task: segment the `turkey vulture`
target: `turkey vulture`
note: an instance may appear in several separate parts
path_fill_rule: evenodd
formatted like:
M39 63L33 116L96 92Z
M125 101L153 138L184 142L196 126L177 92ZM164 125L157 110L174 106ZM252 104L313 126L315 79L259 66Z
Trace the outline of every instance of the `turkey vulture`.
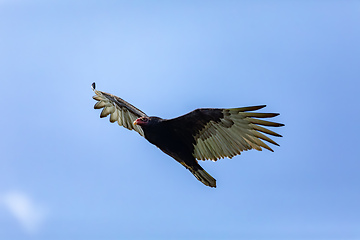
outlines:
M278 137L282 136L262 126L277 127L284 126L283 124L262 120L258 118L271 118L280 114L276 113L259 113L254 111L264 108L266 105L237 108L221 109L223 108L202 108L198 109L179 117L171 119L163 119L155 116L150 117L140 110L124 100L116 96L95 89L95 82L91 87L96 95L92 98L98 101L94 106L95 109L103 109L100 115L101 118L110 115L110 123L118 122L118 124L130 130L134 130L165 153L172 157L186 168L200 181L204 184L211 187L216 187L216 180L199 165L197 160L210 160L214 161L226 157L231 158L246 150L255 149L260 151L264 148L273 151L263 140L275 145L279 146L276 142L261 133L264 133Z

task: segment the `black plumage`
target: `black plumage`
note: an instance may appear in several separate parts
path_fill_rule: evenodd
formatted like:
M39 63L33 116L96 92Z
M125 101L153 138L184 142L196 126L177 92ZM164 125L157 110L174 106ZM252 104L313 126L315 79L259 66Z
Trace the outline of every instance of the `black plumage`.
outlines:
M216 108L197 109L189 113L179 117L171 119L164 119L157 117L150 117L129 103L118 97L95 89L95 82L92 86L96 95L93 98L98 101L93 108L98 109L103 108L100 117L105 117L110 115L110 122L116 122L120 125L131 130L135 130L153 144L187 168L196 178L204 184L211 187L216 187L216 180L210 175L199 165L197 160L215 160L226 157L231 158L246 150L255 149L260 151L264 148L273 151L263 140L278 146L278 144L262 133L278 137L282 136L262 126L279 127L284 125L282 124L263 120L258 118L271 118L277 116L277 113L264 113L252 112L265 107L265 105L240 108L222 109Z

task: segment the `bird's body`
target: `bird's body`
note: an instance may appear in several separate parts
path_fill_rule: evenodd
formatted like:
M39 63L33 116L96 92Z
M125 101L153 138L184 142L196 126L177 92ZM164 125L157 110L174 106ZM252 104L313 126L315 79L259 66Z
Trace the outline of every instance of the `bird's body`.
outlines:
M192 153L194 149L191 141L192 137L190 135L186 136L186 133L177 128L174 128L172 123L167 120L162 119L157 117L149 117L149 124L141 125L144 132L144 136L148 141L156 146L165 153L172 157L181 164L194 174L195 177L201 181L207 186L216 187L216 180L212 177L200 166L195 158Z
M95 83L93 83L93 89L96 95L93 98L98 101L93 108L104 108L99 117L105 117L110 114L110 121L113 122L117 121L119 125L123 126L131 130L135 130L153 144L187 168L197 179L206 185L212 187L216 187L216 180L212 177L199 165L197 160L204 160L209 159L215 161L220 158L237 156L242 151L248 150L253 148L261 151L261 148L265 148L271 151L273 150L261 140L265 140L273 144L278 145L277 143L260 132L280 137L281 135L258 125L277 127L284 125L277 123L262 120L257 118L267 118L276 116L279 114L269 113L255 113L251 112L265 107L265 105L241 108L223 109L197 109L185 115L172 119L164 119L157 117L150 117L135 107L118 97L101 91L95 90Z

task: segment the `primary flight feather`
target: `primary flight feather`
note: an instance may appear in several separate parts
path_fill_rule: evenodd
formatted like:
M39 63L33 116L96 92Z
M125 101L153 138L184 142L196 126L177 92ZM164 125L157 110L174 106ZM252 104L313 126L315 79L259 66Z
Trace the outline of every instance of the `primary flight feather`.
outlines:
M110 115L110 122L118 122L119 125L131 130L135 130L143 137L180 163L185 167L200 181L204 184L211 187L216 187L216 180L199 165L197 160L210 160L214 161L226 157L231 158L246 150L255 149L260 151L264 148L273 151L264 141L278 146L276 142L264 134L279 137L282 136L264 127L276 127L285 126L282 124L261 119L264 118L271 118L280 114L276 113L259 113L254 111L264 108L266 105L237 108L224 109L216 108L206 108L198 109L179 117L171 119L164 119L157 117L150 117L140 110L124 100L116 96L95 89L95 82L91 87L96 95L92 98L98 101L94 106L95 109L103 109L100 115L101 118Z

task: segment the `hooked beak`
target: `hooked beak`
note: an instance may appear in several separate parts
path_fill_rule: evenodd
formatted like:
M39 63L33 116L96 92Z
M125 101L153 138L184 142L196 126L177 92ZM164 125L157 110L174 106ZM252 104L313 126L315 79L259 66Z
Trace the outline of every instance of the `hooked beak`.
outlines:
M133 123L133 125L138 125L138 119L136 119Z

